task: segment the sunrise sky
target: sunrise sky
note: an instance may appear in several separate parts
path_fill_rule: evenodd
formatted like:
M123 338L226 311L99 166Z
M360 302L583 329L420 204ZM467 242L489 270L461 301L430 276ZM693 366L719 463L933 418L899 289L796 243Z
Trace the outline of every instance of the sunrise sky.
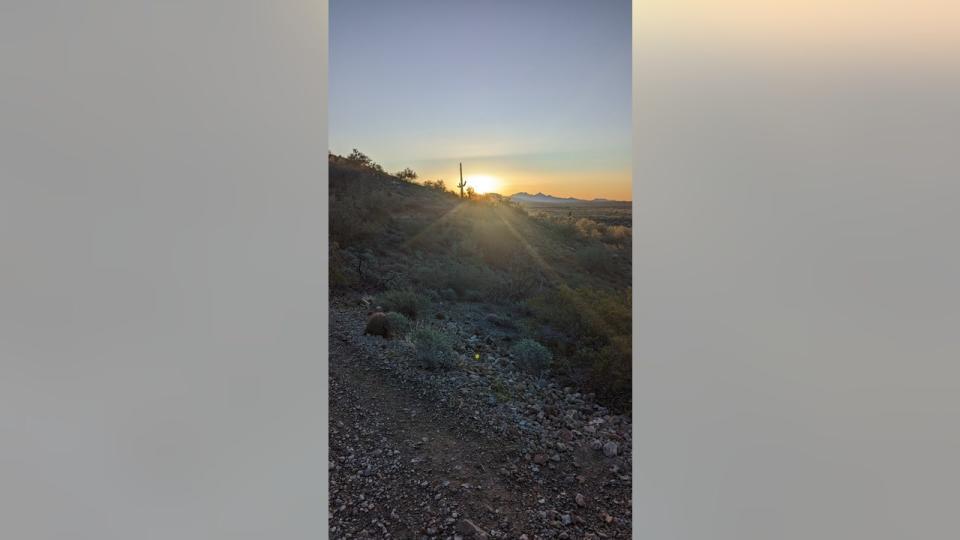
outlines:
M464 176L481 190L510 194L521 191L585 198L631 199L631 5L629 0L584 1L580 0L487 1L445 0L330 0L329 131L331 152L347 155L355 146L392 172L410 166L425 180L442 178L451 186L458 177L458 162L463 162Z

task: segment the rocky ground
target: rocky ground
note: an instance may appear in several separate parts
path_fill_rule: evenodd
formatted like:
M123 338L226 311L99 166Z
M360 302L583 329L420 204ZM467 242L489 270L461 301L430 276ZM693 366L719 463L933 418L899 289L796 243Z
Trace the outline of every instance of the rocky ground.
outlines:
M405 340L362 335L368 310L354 298L334 298L330 310L330 537L340 539L392 538L409 539L510 538L514 539L563 538L630 538L631 522L631 418L612 413L572 388L562 388L546 379L518 373L508 355L509 330L498 332L465 316L452 307L430 316L430 323L443 326L454 336L460 358L456 369L434 372L421 369L415 362L413 345Z

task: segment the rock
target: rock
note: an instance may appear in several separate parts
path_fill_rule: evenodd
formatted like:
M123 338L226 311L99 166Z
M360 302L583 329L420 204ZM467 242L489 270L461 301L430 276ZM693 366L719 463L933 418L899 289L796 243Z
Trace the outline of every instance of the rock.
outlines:
M608 457L615 457L618 453L618 446L616 442L612 441L608 441L603 447L604 454Z
M457 526L457 530L462 534L468 537L472 536L475 538L481 538L485 539L489 537L486 532L470 520L468 519L461 519Z
M594 450L601 450L603 447L603 443L598 439L593 439L590 444L590 447Z
M583 507L586 505L586 501L585 497L581 494L577 493L575 497L576 504L579 506Z
M563 514L561 517L561 521L564 526L569 526L572 522L572 517L568 514Z
M565 442L571 442L573 439L573 435L572 431L565 429L560 431L560 438Z
M545 454L540 453L533 455L533 462L539 465L542 465L546 463L548 458Z

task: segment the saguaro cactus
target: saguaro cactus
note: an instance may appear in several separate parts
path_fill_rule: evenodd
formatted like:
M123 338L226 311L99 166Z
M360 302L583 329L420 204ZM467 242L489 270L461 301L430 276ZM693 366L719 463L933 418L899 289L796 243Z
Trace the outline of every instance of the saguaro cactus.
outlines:
M465 186L466 188L466 183L463 178L462 169L462 161L460 164L460 180L458 184L458 186L460 190L460 194L461 198L465 198L464 190Z

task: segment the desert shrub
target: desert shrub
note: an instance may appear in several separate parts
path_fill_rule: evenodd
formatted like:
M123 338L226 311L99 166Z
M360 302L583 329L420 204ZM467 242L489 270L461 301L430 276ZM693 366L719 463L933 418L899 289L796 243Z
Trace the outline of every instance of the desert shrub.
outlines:
M552 359L552 353L545 347L536 341L529 339L523 339L514 344L511 350L511 354L521 369L533 373L539 373L548 368Z
M329 264L329 286L335 289L349 287L355 285L358 280L356 275L354 257L348 252L339 248L338 242L333 242L330 249Z
M632 228L620 225L614 225L606 228L604 238L605 242L617 244L622 244L629 241L632 235Z
M386 322L390 335L395 337L404 336L410 331L412 324L408 318L402 314L397 312L389 312L385 314Z
M394 176L401 180L411 182L419 176L413 170L408 167L401 171L397 172Z
M351 162L361 165L365 166L369 166L373 161L366 155L355 148L351 152L346 159Z
M630 336L619 336L612 339L610 343L599 348L586 348L580 349L573 359L573 366L586 374L583 383L587 390L594 392L602 399L621 405L629 402L631 389L632 363L630 341Z
M384 292L378 299L378 304L388 310L398 312L412 319L416 319L419 312L426 308L429 303L427 298L411 289L400 289Z
M372 313L368 319L365 327L364 334L375 335L386 338L390 338L390 328L388 319L383 312Z
M601 238L603 231L603 226L597 222L588 218L581 218L576 221L576 229L580 235L586 238Z
M571 336L576 336L582 341L595 341L617 335L631 335L631 289L615 290L591 289L586 287L575 289L564 288L538 295L525 303L525 307L530 310L537 319Z
M607 248L600 244L595 243L578 251L576 255L577 264L587 271L594 272L601 271L609 265L610 261L610 253Z
M448 191L443 179L439 179L434 181L427 180L423 182L423 185L428 188L444 193Z
M338 194L335 204L330 204L330 235L331 241L336 241L342 248L354 247L370 240L377 240L382 236L391 218L389 213L390 203L389 196L383 192L366 190L358 186L352 186Z
M631 289L609 290L582 288L564 289L540 295L527 302L527 306L544 328L556 329L563 335L549 339L543 338L561 355L553 361L554 370L595 392L610 405L622 406L629 402L631 374Z
M439 291L440 298L446 301L457 301L457 295L456 291L450 288L445 288Z
M451 369L455 364L455 356L449 336L438 330L427 327L418 327L413 334L413 342L416 346L416 357L421 364L428 369Z

